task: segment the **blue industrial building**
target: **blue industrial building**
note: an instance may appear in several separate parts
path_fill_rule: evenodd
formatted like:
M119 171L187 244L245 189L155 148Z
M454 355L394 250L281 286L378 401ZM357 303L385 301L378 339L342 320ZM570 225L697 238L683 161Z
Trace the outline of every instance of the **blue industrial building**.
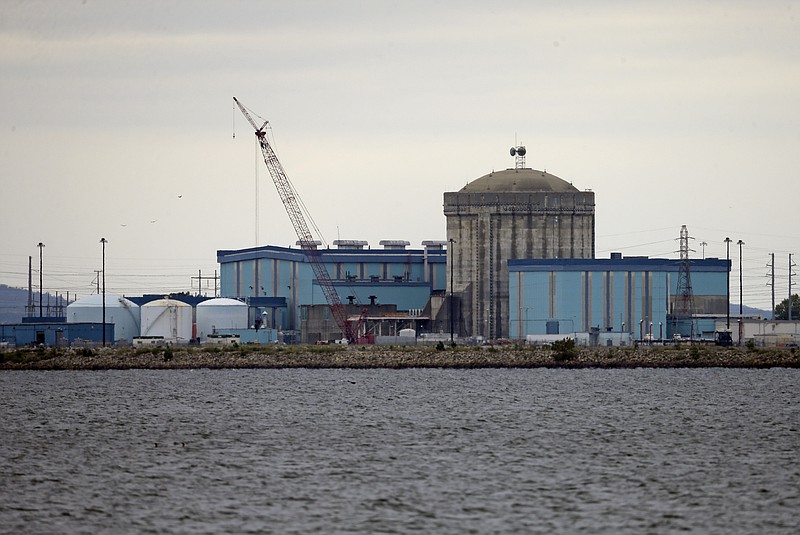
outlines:
M381 241L382 249L367 248L366 242L353 240L336 240L333 248L318 249L341 301L357 315L367 307L374 322L382 314L394 320L400 317L413 318L413 325L428 330L440 308L431 296L444 296L447 287L445 242L425 241L422 249L408 249L409 242L390 240ZM266 311L267 327L286 332L297 332L296 342L342 338L341 334L327 315L327 300L316 279L312 266L303 250L276 246L263 246L239 250L219 250L216 256L220 264L221 296L244 299L250 303L254 320ZM321 320L330 320L313 328L314 332L308 332L311 325L308 321L318 307Z
M632 339L656 339L671 338L676 334L686 337L714 339L714 317L725 315L728 306L727 289L730 261L717 259L690 260L690 271L693 294L693 320L677 321L673 315L681 261L676 259L624 258L616 254L611 259L524 259L508 260L511 338L524 339L531 335L568 335L573 333L602 332L628 333Z
M98 345L103 341L103 323L31 322L15 324L0 324L0 343L18 347L36 345L57 346ZM110 341L114 339L114 323L105 323L106 339Z
M624 333L628 339L671 339L676 333L683 337L714 339L715 319L725 315L728 306L727 289L730 261L713 258L691 260L689 264L693 291L693 319L677 321L673 312L676 297L681 260L639 257L624 258L616 253L610 259L508 259L509 283L509 334L512 339L524 340L532 336L558 335L564 337L582 333ZM369 307L367 317L373 321L402 319L415 320L400 326L415 328L419 332L447 332L447 253L443 242L431 242L423 249L388 248L365 249L348 242L337 249L321 249L321 254L342 302L352 304L348 311L355 318L367 302L378 307ZM221 294L226 297L245 298L250 304L254 320L266 311L266 328L296 333L292 340L305 342L337 338L341 336L328 312L326 300L303 250L273 246L264 246L249 249L217 251L221 267Z

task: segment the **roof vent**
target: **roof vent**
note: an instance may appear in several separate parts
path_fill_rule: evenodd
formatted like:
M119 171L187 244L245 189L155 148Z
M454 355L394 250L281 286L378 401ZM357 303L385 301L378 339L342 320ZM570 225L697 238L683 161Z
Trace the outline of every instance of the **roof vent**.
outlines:
M387 250L403 250L410 245L410 242L405 240L382 240L378 243L381 245Z
M318 248L322 246L322 242L318 240L310 240L305 242L300 240L298 240L297 242L296 240L296 245L302 247L304 243L312 244Z
M448 241L438 240L426 240L421 242L421 244L425 249L430 250L441 250L447 245Z
M363 250L368 244L368 242L363 240L334 240L333 243L338 249L350 249Z

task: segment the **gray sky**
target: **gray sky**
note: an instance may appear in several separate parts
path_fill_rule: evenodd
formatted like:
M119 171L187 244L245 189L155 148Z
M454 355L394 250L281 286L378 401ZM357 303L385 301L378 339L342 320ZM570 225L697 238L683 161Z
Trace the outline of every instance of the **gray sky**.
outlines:
M425 239L446 239L441 195L489 172L514 166L508 150L516 141L528 147L527 166L548 171L596 194L597 257L617 251L627 254L677 258L679 227L688 225L696 255L725 257L724 236L733 238L732 301L738 301L738 248L734 242L743 239L744 304L769 307L768 253L776 253L777 300L787 296L788 253L800 254L798 219L800 152L800 1L724 2L465 1L339 2L180 2L0 1L0 283L26 287L28 255L38 269L38 242L44 242L44 290L89 294L101 262L100 237L106 237L107 291L126 294L187 290L199 269L209 276L217 266L215 251L255 245L256 149L250 127L232 104L232 95L271 122L277 153L328 243L338 238L368 240L375 248L382 239L408 239L415 248ZM297 239L262 162L258 159L260 244L292 245Z

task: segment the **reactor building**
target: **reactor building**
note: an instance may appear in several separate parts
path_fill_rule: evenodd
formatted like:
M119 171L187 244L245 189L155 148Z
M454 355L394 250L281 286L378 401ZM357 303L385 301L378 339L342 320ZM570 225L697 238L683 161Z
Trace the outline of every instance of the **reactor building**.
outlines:
M451 249L448 268L452 274L451 296L456 302L458 330L461 335L492 339L509 337L509 280L508 261L514 259L593 259L595 255L595 200L593 191L581 191L565 180L546 172L525 167L525 147L511 148L511 155L516 157L516 168L490 173L469 183L458 192L444 192L444 212L447 223L447 241Z

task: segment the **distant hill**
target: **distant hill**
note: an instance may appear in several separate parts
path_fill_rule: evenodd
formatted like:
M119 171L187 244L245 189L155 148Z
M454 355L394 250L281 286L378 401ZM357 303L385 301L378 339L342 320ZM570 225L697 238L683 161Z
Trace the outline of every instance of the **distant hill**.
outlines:
M772 319L773 315L771 311L752 307L748 307L747 305L742 305L742 311L745 316L759 315L763 319ZM730 313L737 315L739 314L739 308L738 304L730 304Z
M25 315L25 311L28 300L28 293L27 289L12 287L0 283L0 323L20 323ZM49 302L56 304L56 296L44 292L42 301L45 305ZM34 302L38 303L38 292L34 297Z
M0 285L0 323L19 323L25 312L25 308L27 304L28 294L27 290L19 288L10 287L6 285Z

